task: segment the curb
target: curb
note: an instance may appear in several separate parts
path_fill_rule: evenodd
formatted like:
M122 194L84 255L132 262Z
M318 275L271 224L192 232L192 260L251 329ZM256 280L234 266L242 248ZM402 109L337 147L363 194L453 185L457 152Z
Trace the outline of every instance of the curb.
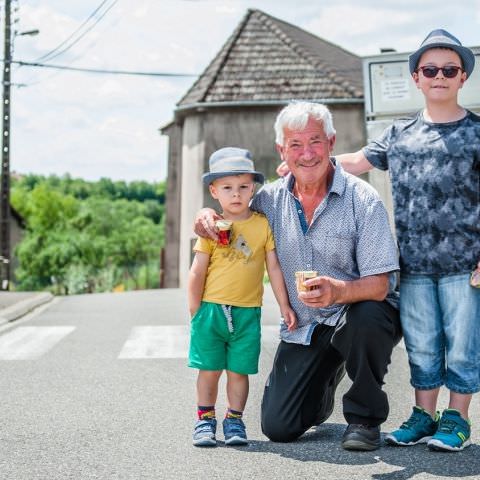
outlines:
M0 325L13 321L26 314L41 305L51 301L55 297L49 292L42 292L38 294L24 300L20 301L15 304L0 311Z

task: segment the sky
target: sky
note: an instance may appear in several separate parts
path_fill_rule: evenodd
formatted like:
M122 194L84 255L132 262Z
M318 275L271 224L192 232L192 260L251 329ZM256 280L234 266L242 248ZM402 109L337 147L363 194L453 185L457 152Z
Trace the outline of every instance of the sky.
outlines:
M393 48L400 52L414 51L432 28L446 28L468 46L480 46L480 0L463 0L458 2L431 0L330 0L262 0L258 1L224 0L13 0L15 28L18 33L36 29L40 31L37 36L15 35L13 60L40 62L79 68L191 74L191 77L156 77L85 73L14 65L12 69L10 156L11 170L20 173L70 175L75 178L97 180L102 177L127 181L143 180L151 182L165 180L167 173L168 140L158 130L172 119L176 104L217 53L250 8L255 8L295 25L361 56L378 54L382 47ZM2 30L4 2L0 2Z

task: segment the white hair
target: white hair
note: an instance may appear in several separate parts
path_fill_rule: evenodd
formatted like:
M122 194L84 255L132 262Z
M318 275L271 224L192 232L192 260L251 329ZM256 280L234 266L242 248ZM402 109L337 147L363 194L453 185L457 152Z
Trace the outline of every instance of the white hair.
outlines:
M293 130L304 130L308 122L309 118L311 118L322 123L326 135L329 139L334 136L336 132L333 126L332 115L326 106L322 104L309 102L292 102L282 109L278 115L275 122L274 127L276 138L276 143L283 146L284 136L284 129L287 128Z

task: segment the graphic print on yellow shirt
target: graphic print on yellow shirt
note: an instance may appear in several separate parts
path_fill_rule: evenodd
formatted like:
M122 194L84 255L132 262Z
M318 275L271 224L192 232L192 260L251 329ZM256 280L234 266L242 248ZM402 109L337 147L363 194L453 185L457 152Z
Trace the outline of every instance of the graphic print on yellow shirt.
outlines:
M229 261L241 260L245 263L247 263L252 255L252 250L249 246L244 236L240 233L237 237L235 234L235 230L233 230L232 240L227 248L224 248L223 255L226 259L227 257Z
M265 257L267 252L275 248L273 236L266 218L262 215L254 212L249 219L233 222L230 246L218 246L216 242L210 239L198 238L193 250L210 254L210 260L202 300L210 302L229 305L250 307L261 306L263 293L263 278L265 266Z

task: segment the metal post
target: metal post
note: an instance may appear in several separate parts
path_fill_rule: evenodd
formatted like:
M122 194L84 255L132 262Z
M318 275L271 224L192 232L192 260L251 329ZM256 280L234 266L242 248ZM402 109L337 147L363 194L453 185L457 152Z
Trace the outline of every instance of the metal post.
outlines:
M11 69L12 42L11 21L11 0L5 0L4 56L3 71L3 125L2 148L1 182L0 199L0 246L4 264L1 270L1 279L0 290L9 290L10 274L10 168L10 103Z
M165 289L165 248L163 247L161 248L160 257L160 282L159 287L163 289L164 287Z

